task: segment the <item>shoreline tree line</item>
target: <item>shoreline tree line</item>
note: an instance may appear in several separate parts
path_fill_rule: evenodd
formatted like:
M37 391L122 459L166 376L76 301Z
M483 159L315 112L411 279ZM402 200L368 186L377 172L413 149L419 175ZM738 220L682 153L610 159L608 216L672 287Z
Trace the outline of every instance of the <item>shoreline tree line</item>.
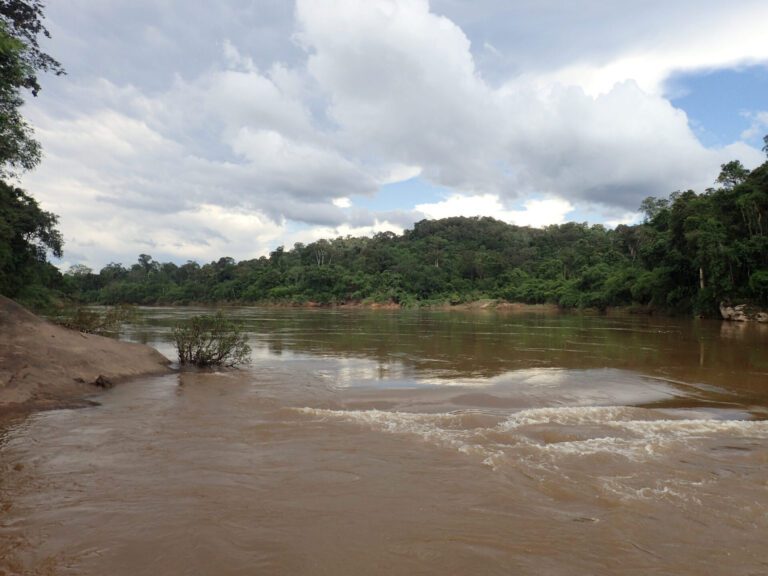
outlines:
M489 217L460 217L420 221L400 235L385 231L370 237L343 237L278 248L267 256L238 262L228 257L201 265L193 260L181 265L157 261L143 253L131 267L114 262L96 272L77 264L66 273L60 286L64 294L86 304L166 304L221 303L295 304L393 303L408 307L429 304L457 304L487 298L526 303L554 303L564 308L638 306L670 313L716 314L720 301L736 301L768 306L768 161L751 172L736 161L723 165L716 187L699 194L689 190L672 194L667 198L646 198L641 207L645 221L636 225L619 225L615 229L575 222L538 228L515 226Z

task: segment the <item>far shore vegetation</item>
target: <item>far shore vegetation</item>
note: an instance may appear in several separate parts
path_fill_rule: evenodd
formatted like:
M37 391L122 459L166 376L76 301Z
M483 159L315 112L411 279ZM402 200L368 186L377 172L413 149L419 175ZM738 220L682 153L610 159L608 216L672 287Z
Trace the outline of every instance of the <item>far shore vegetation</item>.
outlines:
M768 304L768 161L751 172L736 161L724 165L716 187L699 194L693 191L675 192L667 198L646 198L641 207L645 221L636 225L619 225L615 229L575 222L539 228L514 226L488 217L461 217L420 221L401 235L383 232L371 237L343 237L277 249L265 257L237 262L227 257L206 264L159 262L143 253L131 267L114 262L95 272L82 265L73 266L65 275L45 274L46 286L78 302L97 304L180 304L199 303L320 304L378 303L405 306L466 303L487 298L531 304L550 303L566 308L633 306L669 313L715 315L721 301L747 302L764 307Z
M768 162L750 172L737 161L724 165L716 187L699 194L693 191L675 192L667 198L647 198L641 206L645 221L636 225L619 225L615 229L575 222L541 228L520 227L485 217L460 217L422 221L400 235L388 232L369 237L343 237L275 249L269 256L237 262L228 256L206 264L159 262L144 253L130 266L112 262L97 272L78 264L63 274L45 260L46 249L60 254L60 238L54 228L55 216L41 211L33 200L17 189L0 188L14 203L3 205L0 254L1 292L38 308L51 298L85 304L121 305L250 304L300 305L387 304L406 307L465 303L488 298L531 304L553 303L565 309L628 306L668 313L716 316L720 301L744 302L768 307ZM14 210L26 216L17 219Z

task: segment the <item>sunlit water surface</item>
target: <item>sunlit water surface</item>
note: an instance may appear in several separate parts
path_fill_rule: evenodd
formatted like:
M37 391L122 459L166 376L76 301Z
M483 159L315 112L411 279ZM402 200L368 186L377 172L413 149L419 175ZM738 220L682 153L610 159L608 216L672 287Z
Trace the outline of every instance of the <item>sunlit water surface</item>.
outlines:
M346 574L597 574L752 575L768 573L768 326L650 318L460 312L345 311L237 308L227 310L249 330L253 350L251 366L236 371L186 372L134 381L94 397L99 407L41 413L7 424L0 434L0 574L157 575ZM200 309L143 309L140 321L126 330L124 338L151 344L172 358L169 329Z

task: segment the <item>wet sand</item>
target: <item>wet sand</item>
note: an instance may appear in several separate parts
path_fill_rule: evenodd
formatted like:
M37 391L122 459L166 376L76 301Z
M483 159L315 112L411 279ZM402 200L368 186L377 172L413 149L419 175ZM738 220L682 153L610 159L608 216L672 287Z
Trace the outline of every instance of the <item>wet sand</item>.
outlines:
M101 394L99 407L38 413L5 428L0 439L0 568L8 574L555 574L760 574L768 572L768 435L766 379L760 384L767 341L759 331L721 334L719 326L666 323L663 329L648 321L564 321L440 315L361 315L294 311L260 313L253 323L254 362L247 370L148 377ZM176 312L157 312L131 335L169 351L161 337ZM631 358L620 351L641 345L643 358L667 359L664 365ZM590 355L567 352L592 348ZM601 338L610 327L615 338Z
M125 342L63 328L34 315L12 300L0 295L0 426L9 415L35 410L69 406L74 407L88 405L86 397L97 392L99 387L109 387L118 382L139 376L168 373L168 360L151 347Z

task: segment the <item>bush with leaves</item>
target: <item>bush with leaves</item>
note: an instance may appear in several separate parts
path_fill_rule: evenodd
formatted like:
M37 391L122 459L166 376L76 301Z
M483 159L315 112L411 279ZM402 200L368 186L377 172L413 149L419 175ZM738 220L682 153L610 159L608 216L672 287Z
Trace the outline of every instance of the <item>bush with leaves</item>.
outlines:
M199 367L222 366L229 367L244 363L249 361L251 349L247 342L247 335L243 333L241 327L227 318L220 312L214 315L203 315L193 317L186 322L177 324L173 332L173 338L181 365L191 364Z

